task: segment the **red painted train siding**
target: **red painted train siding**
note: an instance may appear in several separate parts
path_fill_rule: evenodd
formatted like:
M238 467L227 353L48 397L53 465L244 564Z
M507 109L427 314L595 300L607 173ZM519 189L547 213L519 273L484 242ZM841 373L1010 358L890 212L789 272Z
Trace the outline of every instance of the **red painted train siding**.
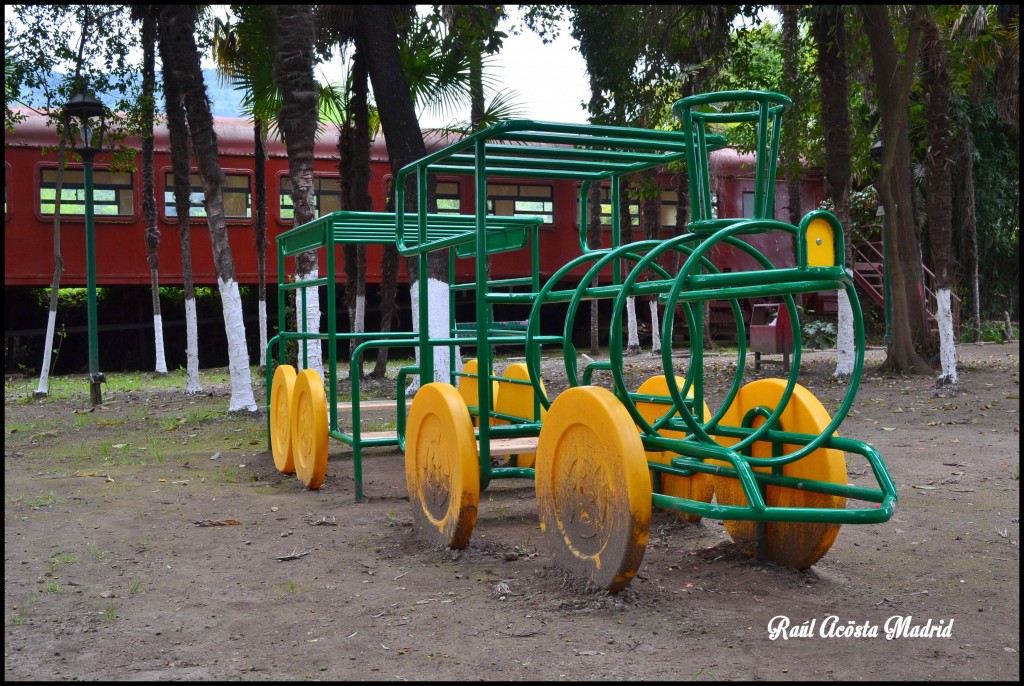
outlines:
M43 146L56 144L55 131L34 115L5 137L5 175L7 210L5 217L5 286L48 286L53 270L53 219L39 215L38 181L41 166L56 167L56 152L40 153ZM150 280L141 209L141 171L133 173L135 215L115 221L96 217L96 280L99 285L148 284ZM159 251L159 278L162 285L181 285L182 271L177 224L166 219L163 205L165 173L171 170L166 129L159 127L155 133L156 194L161 241ZM556 247L543 238L541 276L549 276L579 251L575 183L556 183L553 199L555 227L540 229L557 233ZM266 168L268 208L267 280L273 284L277 279L275 236L291 227L290 221L279 219L279 180L288 173L284 144L272 140ZM252 176L253 125L242 119L217 119L217 134L223 169ZM752 172L746 171L744 159L729 149L717 153L720 216L741 216L743 190L753 190ZM86 284L84 219L64 217L61 222L62 286ZM254 220L229 220L227 229L238 283L256 283L258 278L254 240ZM205 220L193 218L191 232L193 280L197 284L216 284L209 233ZM385 208L385 177L390 174L383 139L379 136L370 150L374 176L370 191L375 211ZM318 173L337 174L337 127L327 125L318 139L315 162ZM820 173L812 171L801 183L804 213L818 206L824 196ZM780 266L793 265L793 246L752 237L752 241ZM522 275L522 254L496 255L493 265L497 277ZM380 247L370 246L367 257L367 281L380 282ZM464 213L473 212L472 182L466 177L461 182L461 206ZM755 268L747 256L718 254L737 270ZM776 188L776 215L785 218L787 197L783 183ZM472 260L458 260L459 280L472 279ZM110 155L99 155L95 169L106 169ZM666 176L663 181L664 188L675 189L675 181ZM441 148L445 141L435 141L428 149ZM345 278L339 265L339 278ZM289 274L294 265L285 266Z

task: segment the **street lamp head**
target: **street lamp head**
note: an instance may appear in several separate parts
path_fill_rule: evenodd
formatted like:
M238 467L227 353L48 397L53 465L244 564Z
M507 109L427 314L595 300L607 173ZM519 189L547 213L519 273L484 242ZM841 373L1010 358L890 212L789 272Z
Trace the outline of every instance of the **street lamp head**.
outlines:
M90 157L100 151L105 133L106 119L105 121L106 110L102 103L90 92L86 90L72 97L63 110L66 128L73 136L73 148L81 155Z
M882 141L878 139L871 147L869 152L872 158L876 161L880 161L884 150L884 146Z

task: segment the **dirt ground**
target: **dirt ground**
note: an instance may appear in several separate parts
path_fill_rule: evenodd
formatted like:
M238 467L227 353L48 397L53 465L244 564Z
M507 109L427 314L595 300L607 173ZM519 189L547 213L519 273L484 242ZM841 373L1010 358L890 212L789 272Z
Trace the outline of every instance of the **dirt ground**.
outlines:
M931 378L866 374L842 434L869 442L882 453L899 491L899 505L892 520L882 525L844 525L831 551L807 572L799 572L747 558L734 547L720 522L687 523L669 512L654 512L649 543L637 578L617 596L600 591L554 566L539 529L533 485L525 480L495 481L484 493L470 546L458 553L424 543L418 538L406 492L402 455L387 448L368 449L364 464L366 501L355 503L351 448L332 440L326 482L317 493L276 470L266 446L266 416L227 416L228 383L206 380L206 394L195 398L143 384L124 391L104 387L104 405L90 412L86 381L78 376L74 391L41 402L30 399L36 379L8 379L5 385L5 680L605 680L1019 680L1019 346L1015 344L959 347L961 390L937 395ZM833 353L807 353L799 380L833 410L845 389L831 380ZM886 638L885 625L896 617L915 626L943 626L948 636ZM636 384L660 369L660 361L643 352L626 360ZM847 456L851 483L873 486L862 462ZM709 357L708 374L726 374L735 358ZM862 627L864 638L829 635L833 625ZM755 373L750 361L748 378L778 373L770 366ZM788 640L769 630L789 621ZM868 352L870 370L885 354Z

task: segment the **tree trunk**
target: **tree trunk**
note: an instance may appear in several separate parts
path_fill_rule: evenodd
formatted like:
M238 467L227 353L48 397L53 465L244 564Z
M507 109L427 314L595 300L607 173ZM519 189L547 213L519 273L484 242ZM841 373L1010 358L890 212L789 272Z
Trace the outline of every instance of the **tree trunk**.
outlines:
M275 58L275 80L282 93L282 103L277 117L286 142L294 210L293 226L301 226L316 218L314 187L314 149L318 116L318 93L313 73L314 55L314 25L311 5L273 5L277 22L277 50ZM296 290L297 330L312 334L320 333L319 287ZM314 370L324 379L322 340L302 341L299 360L300 365ZM314 280L320 278L317 252L312 249L295 257L296 281ZM303 298L306 304L304 314L300 309Z
M387 147L390 165L394 175L406 165L425 157L426 152L407 79L401 62L393 13L395 5L357 5L356 10L359 27L357 49L366 51L370 78ZM431 321L426 324L431 335L448 335L448 263L446 251L436 251L430 254L426 274L420 274L418 258L409 259L407 263L413 307L414 329L418 329L417 303L420 298L428 298L433 305L429 310ZM438 346L430 363L420 360L421 367L431 366L427 381L449 381L450 361L447 347ZM405 196L405 208L395 207L396 212L414 212L418 206L414 184L409 184ZM409 390L414 391L422 380L416 378Z
M150 269L152 301L154 322L155 361L155 373L167 374L160 302L158 270L158 252L160 236L158 226L154 187L154 143L153 139L155 66L154 62L156 19L153 6L143 6L142 34L143 52L142 116L145 129L141 147L143 185L142 192L142 208L146 223L144 236L147 249L147 261Z
M961 124L955 143L956 168L959 172L956 176L956 226L960 227L964 233L966 259L971 292L971 314L974 342L980 342L982 337L980 309L979 258L973 167L974 159L973 140L969 122L965 119Z
M264 120L257 118L254 123L254 141L255 209L255 226L254 237L258 271L258 308L260 339L260 369L265 370L267 362L266 358L268 337L266 298L266 271L267 225L266 163L268 154L267 139L267 126ZM279 313L279 319L284 319L284 313Z
M65 166L67 145L67 132L62 131L59 142L58 153L58 171L56 180L54 206L54 271L51 283L46 333L44 341L43 358L40 370L40 378L34 397L38 399L46 398L48 394L48 385L54 341L56 316L59 298L60 281L63 270L63 261L61 253L61 207L63 180L63 175Z
M911 181L909 141L907 127L907 109L919 40L919 29L915 21L910 24L908 46L901 62L897 53L893 32L888 16L889 7L882 5L860 5L874 64L874 77L880 105L883 137L883 158L877 188L887 219L885 242L889 258L891 312L891 338L883 368L900 373L929 374L933 371L916 349L915 342L922 342L927 332L923 301L923 282L921 278L920 249L913 217L913 195Z
M171 62L169 42L164 39L165 29L161 15L159 28L160 34L159 47L164 68L163 73L165 104L171 154L175 208L179 230L183 280L183 291L186 327L186 386L184 390L186 395L193 395L203 391L199 378L198 337L197 315L191 263L190 228L191 194L190 166L190 137L183 102L183 96L173 69L167 67Z
M588 237L591 249L601 249L601 189L600 182L595 182L589 188L588 208L589 212ZM596 356L600 354L599 329L599 301L593 298L590 302L590 312L591 316L590 327L590 355ZM599 278L596 274L590 285L594 287L599 286Z
M817 73L819 78L822 103L822 125L825 142L826 161L825 180L826 190L833 203L834 213L844 230L846 259L852 259L852 230L849 208L849 199L851 178L850 133L846 60L846 44L844 24L844 10L840 5L819 6L814 14L813 31L818 50ZM852 374L855 361L853 311L845 292L840 291L837 327L837 364L832 377L843 378Z
M220 165L213 120L202 74L199 54L195 41L195 15L193 6L162 6L161 13L162 41L168 41L163 69L172 71L181 89L200 176L203 185L205 206L223 311L228 346L231 387L230 412L244 410L254 412L258 409L253 395L240 294L235 277L232 253L227 236L223 199L224 173Z
M789 223L797 227L803 216L800 191L801 175L799 129L794 125L784 126L781 133L781 162L787 178L788 209ZM781 5L782 20L783 92L787 94L794 94L798 92L800 48L798 20L800 5ZM791 122L798 119L796 110L799 105L795 104L786 116ZM845 65L844 63L842 78L845 83Z
M952 246L951 111L950 102L951 84L946 62L944 41L934 20L928 12L921 16L922 34L922 80L924 84L927 151L925 161L928 180L927 193L927 215L935 289L938 301L936 315L939 327L941 374L936 382L938 387L956 386L958 382L953 324L950 303L952 281Z

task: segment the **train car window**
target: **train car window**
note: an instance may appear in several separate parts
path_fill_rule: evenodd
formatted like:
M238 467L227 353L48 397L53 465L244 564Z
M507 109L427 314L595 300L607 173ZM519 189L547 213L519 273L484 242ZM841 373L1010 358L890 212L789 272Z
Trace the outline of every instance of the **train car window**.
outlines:
M247 174L225 173L225 179L222 191L225 216L226 219L252 219L252 208L250 179ZM190 217L206 218L205 202L205 194L198 174L190 174ZM178 217L174 199L173 172L167 172L165 176L164 197L164 211L167 218L172 219Z
M553 224L553 187L548 185L502 184L489 184L487 194L487 214L502 216L516 216L523 215L544 217L544 224Z
M94 202L94 215L102 216L130 217L135 215L133 176L130 172L113 172L108 170L98 169L93 172ZM61 189L61 216L84 216L85 210L84 169L65 169ZM52 216L55 210L56 188L58 169L54 167L40 167L39 208L41 214Z
M660 210L662 227L675 227L677 215L678 195L677 191L667 190L663 190L660 197L661 201Z
M459 183L451 181L438 181L436 188L436 193L438 213L445 214L459 214L461 210Z
M317 217L341 210L341 184L339 176L326 176L314 175L314 202ZM281 179L280 202L280 219L291 221L294 217L294 206L291 193L292 187L289 175L282 175Z
M743 218L753 218L754 214L754 207L755 191L743 191L742 196L742 214Z
M606 186L600 187L601 211L600 221L603 228L610 228L611 224L611 214L610 189ZM635 199L630 197L629 209L631 220L631 226L635 227L639 227L639 202ZM579 200L577 187L576 199L577 209L576 215L578 216Z

